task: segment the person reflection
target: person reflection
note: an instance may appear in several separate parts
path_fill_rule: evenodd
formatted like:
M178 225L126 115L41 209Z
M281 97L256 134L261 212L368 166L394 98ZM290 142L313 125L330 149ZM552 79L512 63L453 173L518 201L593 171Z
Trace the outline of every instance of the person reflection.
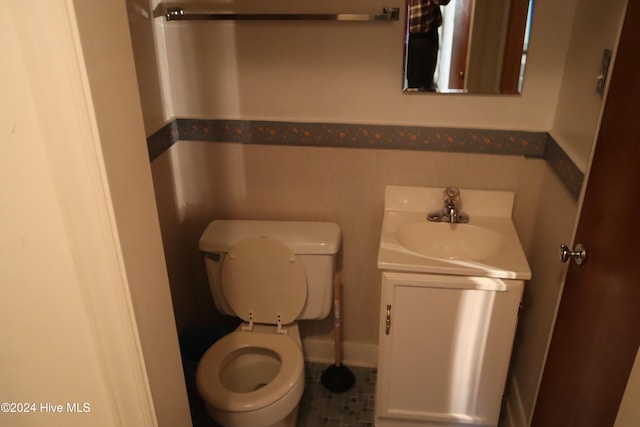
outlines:
M409 36L407 52L407 76L408 87L428 91L435 91L434 76L438 57L439 41L438 29L442 23L442 17L440 5L447 5L451 0L409 0Z

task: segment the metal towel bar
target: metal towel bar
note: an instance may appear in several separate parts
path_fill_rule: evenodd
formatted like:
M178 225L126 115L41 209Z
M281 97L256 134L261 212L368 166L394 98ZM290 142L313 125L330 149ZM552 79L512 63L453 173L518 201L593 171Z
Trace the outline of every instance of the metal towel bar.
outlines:
M198 12L190 12L178 7L169 7L164 14L166 21L207 20L224 20L222 21L237 20L313 20L336 21L377 21L390 22L399 20L399 8L383 8L382 14L350 13L326 14L311 13L307 14L291 13L235 13L213 12L208 13Z

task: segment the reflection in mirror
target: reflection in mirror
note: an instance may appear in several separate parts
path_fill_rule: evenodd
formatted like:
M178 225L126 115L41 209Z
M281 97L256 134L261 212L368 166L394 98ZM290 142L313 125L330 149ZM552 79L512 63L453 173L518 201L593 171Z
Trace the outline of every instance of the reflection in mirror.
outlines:
M489 94L521 94L529 39L529 32L534 0L406 0L406 24L403 87L404 92L423 92Z

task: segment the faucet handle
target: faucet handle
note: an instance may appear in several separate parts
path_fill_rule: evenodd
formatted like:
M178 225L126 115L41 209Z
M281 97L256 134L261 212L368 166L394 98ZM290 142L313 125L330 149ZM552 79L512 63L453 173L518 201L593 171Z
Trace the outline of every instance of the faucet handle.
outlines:
M467 223L469 222L469 215L459 211L461 204L460 192L457 187L447 187L443 192L444 208L436 211L429 212L427 215L427 220L433 222Z
M460 193L457 187L447 187L444 191L443 193L445 202L450 205L455 205L459 204L460 200Z

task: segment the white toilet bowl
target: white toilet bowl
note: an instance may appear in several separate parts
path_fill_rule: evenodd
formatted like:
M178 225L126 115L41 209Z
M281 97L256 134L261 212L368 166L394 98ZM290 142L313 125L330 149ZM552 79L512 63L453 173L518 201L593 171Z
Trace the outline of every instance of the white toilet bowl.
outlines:
M335 268L335 258L340 242L340 230L336 224L268 221L221 220L210 223L200 239L200 249L205 255L205 265L216 307L223 313L236 316L246 322L237 330L219 340L203 355L196 372L196 385L211 417L224 427L295 427L298 405L304 389L304 361L297 319L325 319L330 309L333 272Z
M288 329L289 334L285 335L276 333L276 327L254 327L254 332L244 332L241 328L217 341L205 354L199 364L196 375L197 386L200 394L204 400L210 415L215 421L226 427L255 427L294 426L298 406L304 387L304 362L296 324Z

